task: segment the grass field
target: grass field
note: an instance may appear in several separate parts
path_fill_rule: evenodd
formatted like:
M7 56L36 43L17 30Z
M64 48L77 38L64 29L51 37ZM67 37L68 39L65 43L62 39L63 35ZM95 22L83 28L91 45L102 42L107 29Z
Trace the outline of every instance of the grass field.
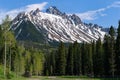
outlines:
M76 76L33 76L35 77L28 78L20 77L16 78L8 79L7 80L120 80L120 78L88 78ZM6 79L0 79L0 80L4 80Z

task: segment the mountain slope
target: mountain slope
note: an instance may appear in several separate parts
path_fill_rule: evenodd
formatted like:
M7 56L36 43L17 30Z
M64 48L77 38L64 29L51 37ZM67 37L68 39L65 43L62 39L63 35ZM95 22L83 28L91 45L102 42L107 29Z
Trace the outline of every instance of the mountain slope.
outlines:
M105 32L100 30L102 29L97 26L93 25L88 25L84 24L78 16L74 14L72 15L68 15L59 11L56 7L51 7L47 9L46 12L42 12L38 9L35 10L30 12L25 12L19 13L17 17L13 20L11 29L15 32L15 35L18 40L28 40L38 42L43 42L48 41L46 42L58 41L56 42L62 41L66 43L66 42L70 42L77 41L80 43L84 41L85 42L90 42L94 40L96 41L99 37L102 39L103 39Z

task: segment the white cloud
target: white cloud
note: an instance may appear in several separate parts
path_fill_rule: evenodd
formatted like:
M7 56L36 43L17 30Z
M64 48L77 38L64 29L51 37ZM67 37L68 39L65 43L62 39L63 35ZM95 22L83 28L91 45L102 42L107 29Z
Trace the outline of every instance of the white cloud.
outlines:
M44 10L46 5L49 3L45 2L42 2L44 3L35 4L31 4L24 7L21 7L21 8L8 11L0 10L0 23L1 23L3 19L4 19L6 15L9 15L11 18L12 19L20 12L27 11L28 12L32 10L34 10L38 8L41 10Z
M120 7L120 1L117 1L112 4L112 5L106 7L109 8L113 8Z
M106 8L101 8L101 9L90 11L89 11L82 13L76 13L76 15L77 15L83 20L92 20L97 19L97 17L98 15L103 16L107 15L100 12L102 12L106 10Z
M108 14L102 13L108 9L115 8L119 8L120 6L120 1L116 1L118 2L115 2L112 4L104 8L101 8L97 10L93 10L81 13L76 13L76 15L77 15L83 20L94 20L101 16L106 16Z
M26 7L26 11L29 11L34 10L38 8L41 10L45 9L45 6L49 3L46 2L44 2L40 4L36 4L28 5Z

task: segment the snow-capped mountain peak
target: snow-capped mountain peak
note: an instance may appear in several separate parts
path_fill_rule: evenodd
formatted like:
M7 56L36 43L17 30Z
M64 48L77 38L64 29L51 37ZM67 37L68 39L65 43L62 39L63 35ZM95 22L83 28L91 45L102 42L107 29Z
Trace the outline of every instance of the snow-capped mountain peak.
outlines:
M46 8L46 13L57 15L61 15L60 16L64 14L54 6L52 6L50 7L47 9Z
M84 24L78 16L74 14L72 15L68 15L64 13L63 13L55 7L53 6L47 9L46 12L42 12L38 9L34 10L30 12L23 12L19 14L18 15L13 21L12 28L12 29L15 33L17 39L20 40L28 40L28 39L32 41L39 41L41 38L42 36L43 41L47 39L48 42L55 41L59 42L60 41L67 42L71 42L78 41L79 43L84 41L85 42L90 42L94 40L96 41L99 38L103 39L105 32L101 31L101 28L95 28L92 24L92 26Z

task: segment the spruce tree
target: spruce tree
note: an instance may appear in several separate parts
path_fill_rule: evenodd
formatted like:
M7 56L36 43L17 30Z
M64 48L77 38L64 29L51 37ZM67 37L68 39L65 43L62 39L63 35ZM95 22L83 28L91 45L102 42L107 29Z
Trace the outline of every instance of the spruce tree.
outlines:
M55 51L52 51L50 55L50 71L51 75L55 75Z
M0 64L3 64L4 62L3 58L4 56L3 50L4 48L4 44L3 35L3 31L1 27L1 24L0 27Z
M82 75L82 69L81 71L82 67L82 58L81 54L82 56L81 49L81 48L79 44L77 42L77 47L76 45L77 49L77 65L78 63L77 68L78 68L77 75Z
M118 30L117 28L117 33L116 46L116 67L117 71L116 69L116 75L119 76L120 76L120 22L119 20Z
M93 66L93 77L94 75L95 69L96 59L95 61L96 49L96 44L94 40L92 43L92 54Z
M88 63L89 67L88 70L89 68L88 73L89 76L93 76L93 58L92 47L91 43L89 44L88 45L88 61L89 65Z
M58 49L57 56L56 65L57 63L56 67L57 75L65 75L66 61L65 48L63 41L62 43L61 41Z
M50 55L49 54L45 54L45 58L44 67L44 75L48 76L49 74L50 76L50 67L49 69L50 65ZM56 71L56 73L57 73L57 72Z
M68 54L67 59L66 72L67 75L73 75L73 66L74 68L73 63L73 46L71 45L69 45Z
M101 77L99 76L103 76L104 72L104 68L103 59L104 61L103 54L103 49L101 39L99 38L96 43L96 49L95 60L95 64L96 62L94 69L95 67L95 72L94 72L96 76Z
M111 76L114 77L115 73L115 65L116 67L115 60L115 45L114 47L115 43L115 32L113 26L111 26L110 29L109 33L110 37L110 45L109 43L110 49L109 48L110 54L109 52L110 56L109 61L110 67L110 71L109 71Z
M82 75L87 75L88 71L88 60L87 49L87 45L86 44L88 43L82 43L81 49L82 51Z
M109 70L110 72L110 66L109 62L110 54L110 49L109 51L110 47L109 44L110 46L110 41L109 37L110 39L109 35L105 35L104 38L104 42L103 46L104 50L104 71L105 69L104 74L105 76L109 76L110 75Z
M73 63L74 67L73 65L73 71L74 75L80 75L81 73L81 56L80 47L77 41L75 41L73 45L73 61L74 65Z

